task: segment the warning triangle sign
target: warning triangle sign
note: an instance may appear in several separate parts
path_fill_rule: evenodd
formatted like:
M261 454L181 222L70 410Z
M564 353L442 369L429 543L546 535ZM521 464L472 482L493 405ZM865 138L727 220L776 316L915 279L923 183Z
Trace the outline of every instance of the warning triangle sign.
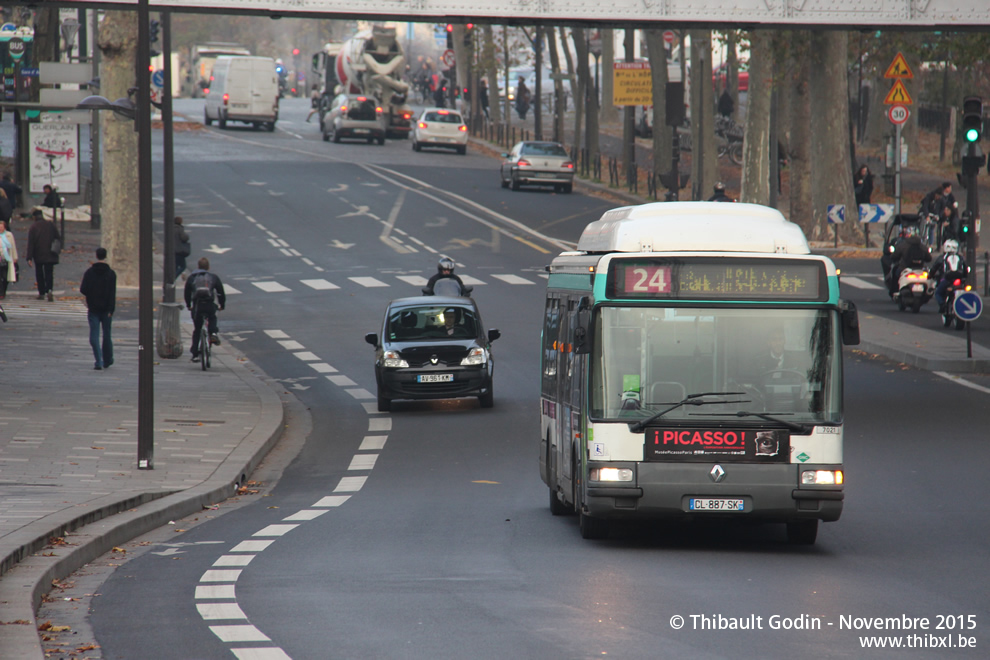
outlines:
M897 79L885 98L884 101L884 105L892 105L896 104L903 105L910 105L914 103L903 83L900 79Z
M899 52L894 59L884 74L884 78L889 79L913 79L913 73L907 63L903 54Z

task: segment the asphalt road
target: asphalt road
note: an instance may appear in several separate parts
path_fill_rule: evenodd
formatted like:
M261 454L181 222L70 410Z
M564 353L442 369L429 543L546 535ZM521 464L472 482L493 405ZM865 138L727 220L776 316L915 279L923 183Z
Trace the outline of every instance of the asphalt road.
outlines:
M313 429L271 467L262 495L209 522L183 521L129 552L133 558L118 567L103 559L89 618L104 658L227 658L253 640L224 639L209 626L230 623L231 612L196 608L212 570L240 570L234 606L291 658L697 658L872 657L860 637L883 634L909 645L911 633L930 646L973 636L977 647L918 650L917 657L984 657L990 613L983 583L990 526L982 466L990 460L984 425L988 393L851 349L846 352L846 505L841 521L824 525L813 548L789 547L782 526L639 525L620 528L607 542L583 541L573 517L551 517L537 467L538 350L544 283L540 273L553 254L612 203L584 193L512 192L498 187L495 161L481 154L413 153L402 140L379 146L323 143L306 117L305 99L286 102L276 134L243 129L184 131L176 134L176 192L197 256L204 250L232 293L220 320L222 336L297 395L311 416ZM390 415L377 415L360 391L375 392L371 350L362 335L375 330L387 300L420 291L415 282L432 274L439 251L454 257L460 274L472 276L485 324L503 332L495 346L495 408L483 411L474 399L396 404ZM867 618L927 617L929 628L876 633L862 628ZM292 354L304 349L334 369L322 374ZM266 545L247 566L235 548L246 541ZM339 504L317 517L304 512L326 496ZM299 526L289 531L272 528L294 513ZM367 447L380 447L377 463L361 462ZM885 313L867 292L862 307ZM195 101L178 108L196 117Z

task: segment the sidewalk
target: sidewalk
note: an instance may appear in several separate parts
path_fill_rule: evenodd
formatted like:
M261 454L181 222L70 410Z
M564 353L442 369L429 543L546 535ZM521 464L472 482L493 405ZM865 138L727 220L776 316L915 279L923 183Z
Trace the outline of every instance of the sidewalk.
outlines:
M0 658L43 658L34 618L35 609L52 582L129 539L232 496L278 439L283 423L283 407L273 383L226 342L215 349L212 369L204 372L189 360L188 344L191 325L183 312L184 356L174 360L154 358L154 470L137 470L138 332L136 289L118 289L118 309L113 323L114 365L102 371L94 370L85 308L77 286L95 251L100 234L85 223L67 224L67 242L56 270L55 303L36 300L33 270L21 259L21 281L11 287L2 303L10 321L0 325L0 362L4 375L4 396L0 401ZM14 223L19 250L26 246L26 223ZM49 539L65 538L67 545L49 545ZM73 530L101 521L81 532ZM154 296L160 298L160 281Z
M85 308L76 288L101 236L86 223L74 223L67 228L66 247L56 271L56 302L38 301L32 288L33 272L22 263L23 280L12 287L3 303L10 321L0 325L0 366L4 372L5 396L0 401L0 658L42 659L34 612L53 579L61 578L125 541L231 496L280 437L284 414L278 386L226 342L215 351L213 369L204 373L184 355L176 360L155 359L154 470L137 470L137 291L120 290L113 328L116 362L108 370L93 371ZM904 323L862 314L862 349L930 370L990 372L990 349L974 345L974 360L966 359L965 334L921 329ZM26 245L26 223L14 223L19 247ZM49 545L49 540L62 537L68 544ZM182 314L187 343L190 325Z

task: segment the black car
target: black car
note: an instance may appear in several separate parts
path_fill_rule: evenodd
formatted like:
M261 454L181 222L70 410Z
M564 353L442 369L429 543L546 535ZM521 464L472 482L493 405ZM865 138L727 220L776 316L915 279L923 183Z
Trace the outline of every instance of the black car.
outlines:
M376 349L375 370L376 374L378 411L389 411L392 399L441 399L478 396L482 408L493 407L493 358L490 344L501 336L498 329L484 330L479 311L473 299L466 297L425 296L397 299L389 302L381 329L381 342L377 333L368 333L364 339Z

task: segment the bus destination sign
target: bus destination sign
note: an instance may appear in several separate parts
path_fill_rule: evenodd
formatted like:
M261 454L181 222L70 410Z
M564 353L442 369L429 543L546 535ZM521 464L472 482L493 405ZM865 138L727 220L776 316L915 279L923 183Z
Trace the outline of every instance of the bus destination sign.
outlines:
M826 272L823 262L788 259L753 259L667 258L639 259L612 259L607 286L607 295L611 298L684 299L705 300L760 300L825 301L828 293Z

